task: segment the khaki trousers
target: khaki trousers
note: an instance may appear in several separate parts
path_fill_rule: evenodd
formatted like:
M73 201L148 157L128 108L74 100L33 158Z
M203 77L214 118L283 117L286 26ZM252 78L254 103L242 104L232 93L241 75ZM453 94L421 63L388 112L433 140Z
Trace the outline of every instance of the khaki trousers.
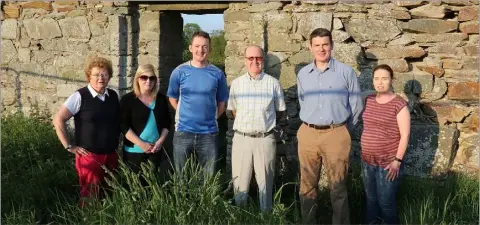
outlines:
M232 164L232 176L235 194L235 203L238 205L243 205L247 203L248 195L252 173L252 169L254 169L256 181L259 189L259 195L260 207L262 211L269 211L272 207L272 193L274 177L274 170L276 151L276 143L275 136L272 134L262 138L253 138L235 133L232 142L232 154L231 158Z
M346 181L346 177L348 170L351 142L350 135L345 125L334 128L322 130L314 129L302 124L297 133L298 145L298 153L300 164L300 198L302 209L302 217L304 223L312 224L316 223L316 217L318 190L318 184L320 177L322 162L325 164L326 173L328 177L330 191L330 195L333 211L332 224L350 224Z

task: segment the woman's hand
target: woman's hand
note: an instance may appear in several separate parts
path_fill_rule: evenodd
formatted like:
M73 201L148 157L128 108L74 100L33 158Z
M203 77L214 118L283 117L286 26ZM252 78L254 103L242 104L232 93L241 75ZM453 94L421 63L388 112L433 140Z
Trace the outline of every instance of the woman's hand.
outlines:
M388 171L387 176L387 181L392 181L396 179L399 175L400 165L401 163L398 161L395 160L390 163L386 168L384 169Z
M159 151L161 150L159 149L161 149L163 145L163 141L157 141L153 147L151 153L155 153Z
M153 146L153 144L151 143L146 142L142 141L142 142L139 146L145 154L146 153L151 153Z
M86 156L90 154L90 152L89 152L85 149L81 147L77 146L71 146L69 150L68 148L68 151L76 155L81 156Z

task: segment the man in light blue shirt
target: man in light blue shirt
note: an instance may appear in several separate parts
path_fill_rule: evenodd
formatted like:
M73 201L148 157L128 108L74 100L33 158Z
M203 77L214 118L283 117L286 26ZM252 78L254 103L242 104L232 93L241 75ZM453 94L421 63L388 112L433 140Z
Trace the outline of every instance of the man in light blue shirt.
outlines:
M206 173L212 175L215 171L215 164L218 159L218 128L216 119L225 111L225 103L228 98L228 89L224 73L219 69L208 62L208 55L210 51L210 38L207 32L200 31L194 33L192 37L192 42L189 49L192 54L192 60L180 65L172 72L167 93L170 103L176 111L175 122L175 132L173 142L173 149L174 165L176 170L181 173L189 155L194 154Z
M305 223L316 223L316 207L318 183L320 176L320 170L324 161L329 182L333 213L332 224L350 224L346 180L348 168L351 142L349 131L357 122L364 105L360 95L360 90L356 75L353 68L332 58L331 53L333 46L332 36L329 30L322 28L317 28L310 35L310 49L314 57L314 61L300 70L297 79L298 97L300 105L300 118L303 122L297 134L301 177L300 186L300 196L302 208L302 216Z

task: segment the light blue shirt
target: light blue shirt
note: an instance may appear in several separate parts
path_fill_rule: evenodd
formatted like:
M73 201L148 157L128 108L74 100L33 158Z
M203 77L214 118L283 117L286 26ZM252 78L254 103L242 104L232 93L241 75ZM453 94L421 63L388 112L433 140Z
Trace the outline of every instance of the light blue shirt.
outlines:
M203 68L197 68L186 62L177 67L171 74L167 95L171 98L178 99L178 103L176 115L176 131L187 132L201 134L217 133L218 131L216 116L217 112L217 104L220 102L226 102L228 98L228 89L224 73L218 68L211 64Z
M149 117L145 126L145 127L142 132L139 136L139 138L146 142L154 144L159 138L159 134L158 132L156 120L154 115L153 110L155 107L156 102L154 100L153 103L149 106L148 107L150 108L150 112ZM144 153L144 151L137 145L132 146L134 147L125 146L125 151L132 153Z
M358 82L356 74L352 67L331 58L327 67L324 71L320 71L313 62L302 68L299 72L297 77L298 97L300 105L300 119L310 124L321 125L339 124L346 121L350 129L358 122L358 118L363 108L363 102L360 94L361 90Z

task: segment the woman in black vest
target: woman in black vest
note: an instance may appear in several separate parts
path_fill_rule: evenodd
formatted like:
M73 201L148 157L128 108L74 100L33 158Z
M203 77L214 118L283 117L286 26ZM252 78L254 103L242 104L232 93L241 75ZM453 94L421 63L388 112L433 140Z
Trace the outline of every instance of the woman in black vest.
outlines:
M123 159L133 172L137 173L140 171L142 163L153 162L155 172L158 168L163 154L162 149L163 144L168 134L171 121L166 96L158 92L159 88L159 80L155 73L154 68L151 64L140 65L136 72L133 83L133 91L123 96L120 102L121 108L121 132L125 135L123 151Z
M66 150L76 155L76 160L75 164L79 177L81 206L85 205L85 198L99 197L102 193L98 190L104 184L105 170L101 167L104 166L110 170L116 169L118 162L118 157L116 150L118 146L120 133L119 119L120 113L119 108L119 98L116 92L111 89L107 88L109 82L112 75L112 66L110 61L104 58L99 57L95 57L90 60L85 69L86 78L89 84L73 93L60 108L56 114L53 121L57 135ZM67 134L66 121L72 117L74 117L75 129L74 133L75 139L75 143L70 141Z

